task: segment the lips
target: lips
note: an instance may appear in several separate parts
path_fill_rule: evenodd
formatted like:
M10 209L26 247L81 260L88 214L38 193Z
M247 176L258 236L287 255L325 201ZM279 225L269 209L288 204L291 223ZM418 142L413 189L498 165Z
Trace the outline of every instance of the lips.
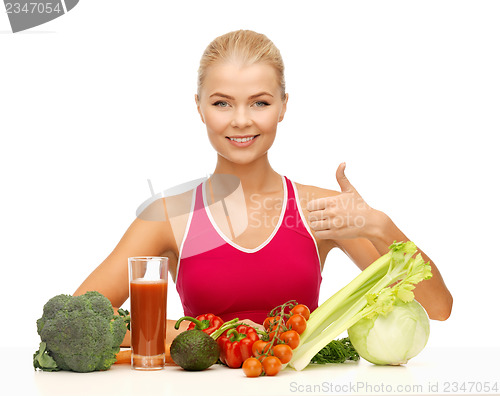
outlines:
M232 139L237 139L252 138L260 135L258 135L258 134L256 135L248 135L236 136L238 135L232 136L228 136L225 138Z
M232 144L237 147L247 147L251 145L256 140L257 140L260 135L246 135L244 136L233 136L229 137L229 136L226 137L229 141Z

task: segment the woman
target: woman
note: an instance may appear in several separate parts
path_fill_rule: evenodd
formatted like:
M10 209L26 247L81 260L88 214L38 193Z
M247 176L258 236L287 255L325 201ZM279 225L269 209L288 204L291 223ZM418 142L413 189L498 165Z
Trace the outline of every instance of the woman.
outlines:
M290 299L295 299L313 309L317 307L322 268L329 251L336 247L345 252L360 269L364 269L388 250L393 241L408 241L406 237L386 214L367 205L345 175L345 163L338 166L337 177L341 192L295 183L273 170L268 159L268 152L276 136L277 125L285 116L288 98L285 89L283 62L279 51L266 36L250 31L239 30L216 38L206 49L200 63L196 104L202 121L206 126L209 139L217 154L216 168L209 180L191 191L168 201L169 208L184 206L186 216L169 216L167 223L136 218L108 258L85 280L74 294L81 294L89 290L97 290L107 296L115 307L119 307L128 297L127 257L168 255L172 264L170 268L186 314L193 315L211 312L228 319L235 317L261 323L269 309ZM423 305L431 319L444 320L451 314L452 298L435 264L430 261L434 277L419 284L415 290L416 299ZM240 200L230 198L235 194L223 193L230 183L231 177L237 181ZM232 224L228 208L243 215ZM224 203L223 211L216 201ZM425 261L430 259L421 251Z

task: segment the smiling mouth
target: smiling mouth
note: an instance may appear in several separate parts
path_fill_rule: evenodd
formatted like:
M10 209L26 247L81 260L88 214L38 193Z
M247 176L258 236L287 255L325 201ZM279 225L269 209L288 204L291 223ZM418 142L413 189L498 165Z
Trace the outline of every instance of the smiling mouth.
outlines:
M260 135L252 135L254 136L238 137L231 137L227 136L228 139L237 142L242 143L250 141L254 139Z

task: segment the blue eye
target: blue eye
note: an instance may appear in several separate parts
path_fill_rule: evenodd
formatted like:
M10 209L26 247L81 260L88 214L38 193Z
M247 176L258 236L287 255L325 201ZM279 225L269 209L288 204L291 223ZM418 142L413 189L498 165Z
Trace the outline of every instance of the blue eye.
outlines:
M220 107L227 107L230 105L226 102L224 101L215 101L217 102L213 103L213 106Z
M258 107L264 107L269 106L269 103L268 103L264 101L259 101L254 104Z

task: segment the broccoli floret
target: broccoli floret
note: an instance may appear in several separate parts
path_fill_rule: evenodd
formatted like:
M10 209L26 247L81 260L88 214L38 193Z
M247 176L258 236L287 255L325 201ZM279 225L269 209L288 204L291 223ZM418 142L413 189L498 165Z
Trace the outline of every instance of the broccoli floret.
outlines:
M37 330L43 344L40 349L34 356L34 367L44 369L44 362L50 361L46 355L50 356L55 362L56 368L51 361L47 370L54 371L58 369L80 372L87 372L109 369L116 360L116 355L119 351L127 329L124 319L120 316L115 316L112 305L106 297L96 291L92 291L80 296L59 295L52 298L44 305L42 317L37 320Z

